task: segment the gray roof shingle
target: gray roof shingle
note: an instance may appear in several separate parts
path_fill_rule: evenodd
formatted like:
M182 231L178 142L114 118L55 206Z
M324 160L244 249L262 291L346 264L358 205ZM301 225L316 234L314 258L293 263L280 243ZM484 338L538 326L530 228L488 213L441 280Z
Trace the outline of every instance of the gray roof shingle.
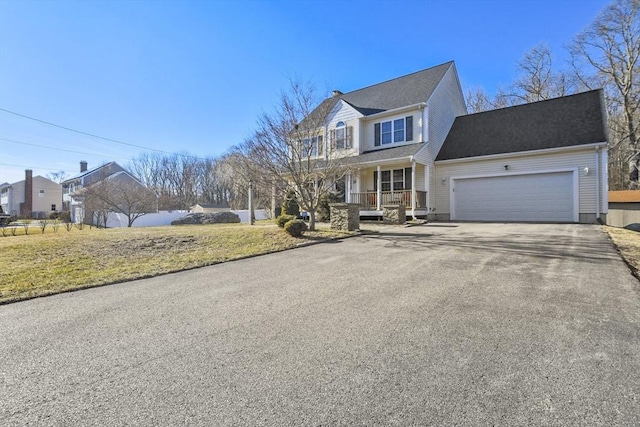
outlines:
M368 115L383 111L390 110L427 101L447 71L452 66L453 60L430 68L350 92L337 96L347 102L363 114Z
M313 123L317 120L322 120L338 101L342 99L365 116L427 101L449 68L453 65L453 60L445 63L420 71L343 94L339 94L326 99L306 118L301 123L309 122Z
M457 117L437 157L436 161L563 147L603 142L607 142L606 120L602 90L595 90L572 95L526 104Z

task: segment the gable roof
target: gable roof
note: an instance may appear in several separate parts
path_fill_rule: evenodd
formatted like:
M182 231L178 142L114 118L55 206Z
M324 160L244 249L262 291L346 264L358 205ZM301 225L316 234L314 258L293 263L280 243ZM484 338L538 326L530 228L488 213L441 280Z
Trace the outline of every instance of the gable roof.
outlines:
M351 105L364 115L368 115L383 111L390 110L427 101L447 71L452 66L453 60L430 68L393 79L337 96Z
M330 112L341 99L365 116L410 105L414 105L428 100L445 74L454 63L450 61L445 63L416 72L346 93L339 93L323 101L302 123L313 118L324 112Z
M622 190L618 191L608 191L608 199L609 203L636 203L640 202L640 190Z
M572 95L510 107L457 117L435 161L508 153L599 143L607 141L606 126L602 90L595 90Z
M113 161L112 161L93 168L79 173L68 178L63 181L62 183L66 183L66 182L75 180L91 174L104 168L107 168L114 164L117 165L117 163Z

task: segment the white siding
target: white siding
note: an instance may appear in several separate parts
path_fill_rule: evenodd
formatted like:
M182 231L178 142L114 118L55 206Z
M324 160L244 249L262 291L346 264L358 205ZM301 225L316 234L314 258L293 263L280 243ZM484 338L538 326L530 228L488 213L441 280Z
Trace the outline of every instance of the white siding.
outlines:
M360 153L371 150L391 148L415 143L419 142L420 132L419 122L420 116L420 111L417 106L415 109L399 112L395 114L381 115L362 122L362 131L361 148ZM409 116L413 117L413 137L411 141L397 142L375 146L375 124L408 117Z
M348 150L340 150L334 153L339 156L349 156L359 154L360 140L360 122L359 118L363 115L348 104L341 100L336 105L333 110L329 115L327 120L328 124L325 134L325 153L329 153L330 143L330 131L335 129L337 123L341 121L345 123L348 126L352 126L353 130L353 148Z
M450 178L454 177L491 175L503 173L513 174L537 171L578 168L578 193L579 201L578 210L580 214L594 214L596 210L596 182L595 169L596 159L593 148L560 152L525 155L510 156L498 158L488 158L469 161L462 161L447 163L436 162L435 178L432 184L435 194L435 206L437 214L450 214ZM585 174L585 167L589 167L589 174ZM508 171L504 168L508 164Z
M426 150L428 153L428 159L420 159L421 162L426 163L435 159L456 117L467 114L464 98L459 82L454 63L450 67L427 102L428 140L428 146Z

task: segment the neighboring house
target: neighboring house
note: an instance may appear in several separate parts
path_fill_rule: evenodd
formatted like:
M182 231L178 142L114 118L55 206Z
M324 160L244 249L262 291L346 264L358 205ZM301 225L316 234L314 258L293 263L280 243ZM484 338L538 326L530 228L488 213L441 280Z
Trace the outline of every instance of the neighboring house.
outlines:
M4 212L16 217L40 219L48 219L51 213L62 211L62 185L41 176L33 176L32 170L25 170L25 179L11 184L7 183L0 185L0 204Z
M130 182L135 185L139 185L142 189L146 190L146 187L142 184L132 175L121 166L115 162L110 162L89 170L88 165L86 161L80 161L80 173L62 182L63 194L63 199L65 210L69 210L71 215L71 219L73 223L85 222L85 218L90 221L92 216L87 216L88 212L85 212L84 202L83 189L104 180L109 180L115 182Z
M607 216L607 225L618 227L624 227L630 224L636 223L640 223L640 190L627 190L623 191L608 191L608 206L609 210Z
M334 104L323 134L329 137L312 142L318 145L317 156L327 156L329 147L351 170L344 181L337 183L337 188L344 189L345 201L359 204L361 216L381 216L384 204L404 204L408 216L447 220L504 221L593 222L607 213L607 143L604 102L599 90L523 105L468 115L454 62L449 62L425 70L344 94L337 91L318 108L329 102Z
M230 207L226 204L208 204L200 203L190 207L190 212L201 213L227 212L231 211Z

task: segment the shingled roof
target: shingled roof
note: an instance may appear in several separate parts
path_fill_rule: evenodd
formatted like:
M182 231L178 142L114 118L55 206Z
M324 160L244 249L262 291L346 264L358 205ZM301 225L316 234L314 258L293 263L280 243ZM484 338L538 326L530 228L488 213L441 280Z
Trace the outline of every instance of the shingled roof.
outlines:
M338 92L333 96L324 100L309 116L320 118L330 111L339 100L343 100L365 116L427 101L449 68L453 65L453 60L445 63L420 71L343 94Z
M457 117L435 161L508 153L572 146L603 142L607 142L606 128L602 90L595 90L577 94L516 106Z

